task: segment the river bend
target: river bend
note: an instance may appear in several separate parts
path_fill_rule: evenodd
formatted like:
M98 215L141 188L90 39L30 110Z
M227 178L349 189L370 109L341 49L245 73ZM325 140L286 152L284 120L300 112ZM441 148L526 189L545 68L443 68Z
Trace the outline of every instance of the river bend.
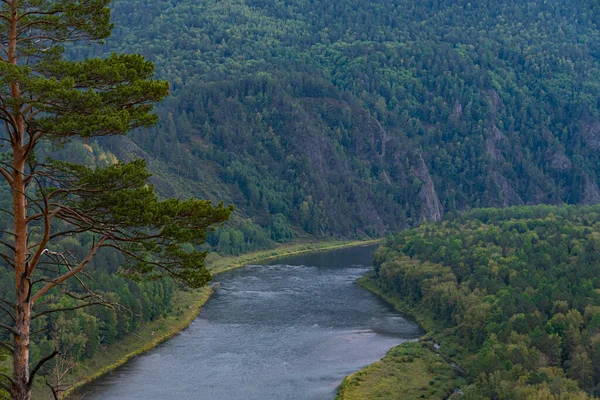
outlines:
M202 309L196 320L181 334L87 386L84 394L86 399L103 400L141 399L274 400L330 400L335 397L336 389L345 376L379 359L392 347L406 340L415 339L422 333L417 324L404 318L377 297L355 284L356 279L370 270L372 246L321 252L281 259L268 265L250 266L220 274L216 279L218 290Z

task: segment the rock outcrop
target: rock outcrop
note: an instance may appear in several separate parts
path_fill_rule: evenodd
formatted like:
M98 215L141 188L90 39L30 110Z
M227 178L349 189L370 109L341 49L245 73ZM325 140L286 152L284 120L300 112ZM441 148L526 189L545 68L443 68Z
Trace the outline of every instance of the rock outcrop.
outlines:
M416 168L414 170L414 174L422 181L422 185L420 189L419 196L422 202L421 215L421 219L424 221L439 221L443 216L443 208L438 196L433 182L429 173L429 170L421 154L419 154Z

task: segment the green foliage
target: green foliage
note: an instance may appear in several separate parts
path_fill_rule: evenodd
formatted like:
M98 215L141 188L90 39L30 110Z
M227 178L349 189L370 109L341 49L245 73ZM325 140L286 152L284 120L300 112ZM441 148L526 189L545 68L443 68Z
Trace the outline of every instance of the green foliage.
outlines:
M43 108L45 115L37 119L35 128L61 139L72 136L88 137L124 133L133 128L154 125L157 121L157 116L149 113L152 108L152 102L162 98L168 93L168 82L154 81L154 65L139 55L113 55L104 59L89 59L79 62L59 60L46 61L40 64L36 75L20 78L22 89L32 93L40 104L33 105ZM22 69L26 67L12 67ZM80 90L86 88L94 90Z
M539 206L501 209L482 209L450 217L438 224L429 224L391 236L375 254L375 278L383 292L398 296L414 308L432 316L437 334L445 340L459 346L469 377L474 383L465 393L466 398L586 398L575 393L580 389L597 396L600 378L597 371L600 311L600 282L597 272L600 265L598 254L600 243L600 206L564 207Z
M596 49L600 36L596 21L600 11L594 1L565 2L557 1L395 1L221 0L158 2L150 0L120 0L114 2L117 29L101 52L124 51L142 53L157 64L157 75L172 82L172 95L157 111L162 120L150 134L135 134L133 138L140 151L162 163L162 179L171 191L197 193L216 199L215 188L256 224L271 232L271 221L276 214L283 214L292 228L300 234L351 236L379 235L433 218L436 194L444 213L476 207L547 203L594 203L600 163L598 156L598 107L600 66ZM89 48L69 48L74 59L89 54ZM428 175L436 192L428 190Z
M0 210L7 218L0 231L0 329L0 344L13 355L12 377L2 373L0 387L10 389L12 398L29 399L34 379L41 367L57 355L77 360L93 356L101 344L109 344L139 327L142 322L155 318L169 308L173 283L150 283L159 278L169 277L193 287L204 286L212 278L204 263L207 253L202 247L210 230L228 220L234 208L194 198L161 200L148 182L145 159L120 162L113 156L93 165L77 163L77 158L87 161L88 157L59 154L57 162L47 153L70 147L93 151L99 144L87 145L89 138L121 135L132 129L152 126L159 118L152 113L153 105L169 94L169 83L155 79L154 64L140 55L111 55L77 61L64 59L65 46L83 42L99 43L111 33L109 0L24 0L3 2L0 6L0 118L4 123L0 136L0 203L7 206ZM95 270L93 260L104 251L109 269ZM124 276L136 279L140 284L118 282L123 277L103 277L118 270ZM121 303L123 313L107 308L86 312L85 307L97 305L107 307ZM70 362L55 360L57 380ZM84 278L111 280L97 287ZM60 381L52 389L57 399L62 390ZM138 291L133 298L127 295L130 290Z
M273 216L270 226L271 239L277 242L283 243L292 240L292 232L290 227L286 218L283 214L280 213Z
M211 247L215 251L223 255L237 255L263 249L269 249L274 247L274 243L269 236L269 233L264 229L248 220L238 220L231 223L226 226L218 228L213 232L208 233L207 242Z
M143 324L160 318L172 311L173 304L171 299L175 290L179 290L178 285L170 279L136 283L117 275L94 269L90 274L90 288L105 298L114 302L114 307L98 306L81 309L67 313L55 313L36 320L36 334L32 340L32 356L34 364L51 349L58 348L64 353L60 356L76 362L91 358L98 354L101 349L123 338L128 334L137 330ZM55 304L50 309L71 307L79 304L74 300L64 296ZM61 360L55 360L46 366L43 372L51 373L55 363ZM76 292L78 285L71 285L71 289Z

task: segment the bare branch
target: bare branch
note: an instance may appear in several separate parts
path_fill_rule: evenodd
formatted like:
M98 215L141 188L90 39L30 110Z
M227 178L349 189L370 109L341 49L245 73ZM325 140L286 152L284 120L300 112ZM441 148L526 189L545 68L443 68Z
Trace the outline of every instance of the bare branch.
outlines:
M34 305L31 310L37 309L36 308L45 306L51 303L57 299L59 299L64 295L68 295L68 290L63 290L54 296L44 300L44 301Z
M18 336L19 334L19 332L14 329L15 328L9 326L2 323L0 323L0 329L4 329L4 330L8 331L14 335Z
M107 239L107 237L102 237L90 250L86 257L77 267L72 269L68 272L59 277L54 279L39 290L36 294L32 296L31 303L34 304L44 295L49 291L61 284L84 269L89 263L93 257L102 246Z
M0 305L0 309L3 310L14 322L16 319L14 313L9 309L3 305L1 303Z
M79 228L81 229L76 229L68 230L60 232L53 233L50 237L50 241L58 237L66 236L70 236L76 234L87 232L87 229Z
M42 316L57 312L72 311L96 305L100 305L105 306L111 308L110 304L102 302L91 302L93 303L88 303L78 306L65 308L48 310L41 312L38 314L32 317L32 320Z
M28 383L28 387L31 388L32 384L33 384L35 377L40 368L47 362L54 358L58 353L59 352L55 350L50 354L45 357L38 362L31 372L30 375Z
M69 356L68 354L73 345L73 343L62 351L59 358L54 366L54 374L55 384L53 385L48 382L48 378L47 375L45 381L46 385L50 387L54 396L55 400L60 400L60 394L64 392L73 387L72 384L63 385L64 379L73 367L74 364L73 357Z
M0 347L1 347L5 349L10 353L14 353L14 348L7 343L5 342L0 342Z
M30 262L29 274L33 273L46 246L50 239L51 229L51 222L54 216L58 210L50 211L50 207L48 199L43 190L40 190L42 194L43 198L44 206L43 212L44 222L44 232L43 237L40 242L37 250L34 256ZM36 177L36 182L41 189L41 184Z
M2 258L10 267L14 269L14 263L12 259L13 258L11 258L4 254L0 253L0 258Z
M13 216L14 215L12 211L11 213L11 211L6 209L0 208L0 212L2 212L11 215L9 216Z
M0 373L0 377L2 377L9 381L11 384L12 386L13 382L12 377L5 373L1 372Z
M0 175L2 175L10 186L12 189L13 185L13 179L5 168L1 167L0 168Z
M11 244L7 242L0 240L0 245L3 245L8 248L12 251L14 252L15 251L15 247Z
M58 392L53 385L48 382L46 378L45 383L48 386L52 392L54 400L60 400L60 398Z
M1 302L14 309L16 306L16 304L6 300L7 299L0 298L0 302Z

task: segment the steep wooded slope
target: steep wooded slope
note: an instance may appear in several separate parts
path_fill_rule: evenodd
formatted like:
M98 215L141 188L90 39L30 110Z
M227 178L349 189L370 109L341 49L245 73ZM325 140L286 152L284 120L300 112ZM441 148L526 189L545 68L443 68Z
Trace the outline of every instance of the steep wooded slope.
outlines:
M571 1L363 0L280 0L116 0L114 10L115 33L103 51L141 52L157 63L160 76L172 82L172 97L161 106L161 125L152 131L133 135L133 142L112 147L120 150L132 148L154 160L168 194L192 193L233 202L242 216L252 218L272 240L287 240L293 231L344 236L376 235L425 220L436 220L446 212L480 206L503 206L538 203L598 203L600 124L598 108L600 89L600 8L594 0ZM73 56L87 55L88 49L73 49Z

